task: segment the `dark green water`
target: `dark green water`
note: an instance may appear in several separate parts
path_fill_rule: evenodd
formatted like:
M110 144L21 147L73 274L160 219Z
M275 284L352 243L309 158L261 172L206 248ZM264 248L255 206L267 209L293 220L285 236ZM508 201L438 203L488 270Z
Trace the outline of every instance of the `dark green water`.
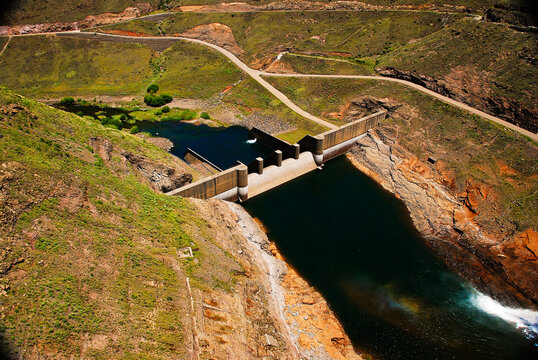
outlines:
M239 126L221 127L210 127L206 125L196 125L174 121L150 122L137 122L140 131L145 131L157 136L168 138L175 144L171 151L175 155L182 158L186 149L189 147L222 169L226 169L234 165L237 160L247 165L257 157L268 155L271 150L257 143L247 143L248 129Z
M247 165L259 156L263 157L269 154L271 150L257 143L247 143L248 129L239 126L221 127L210 127L206 125L195 125L179 121L163 121L159 122L149 121L137 121L131 124L123 124L129 127L135 125L143 132L147 132L153 135L170 139L174 145L171 152L182 159L185 152L189 147L223 170L235 165L237 160ZM125 109L110 107L102 107L95 105L84 105L77 103L71 104L52 104L56 107L65 111L91 116L97 119L100 114L108 117L124 114L130 119L129 113Z
M369 178L354 168L343 156L325 164L323 170L312 172L246 202L245 207L251 215L259 218L267 226L269 238L275 241L284 257L312 285L321 292L342 323L354 345L379 359L530 359L538 355L537 348L514 325L481 311L476 305L476 294L472 288L453 273L426 247L414 228L404 205Z
M126 116L130 118L129 113L126 111L119 108L109 107L101 107L97 105L84 105L77 103L71 104L53 104L52 106L62 110L74 113L82 113L82 115L86 115L91 116L97 119L99 115L103 115L107 117L111 117L117 115L125 114Z
M503 307L487 297L476 292L465 282L453 273L426 247L414 228L403 204L353 167L344 157L327 162L322 171L314 171L248 201L244 205L251 215L259 218L267 227L269 235L289 263L312 285L323 295L341 322L356 348L381 359L537 359L538 349L513 322L518 321L529 331L538 323L537 314ZM237 160L247 163L259 154L264 155L269 151L258 145L246 143L247 130L239 127L220 129L173 123L148 123L139 125L142 131L169 138L175 143L174 153L181 156L186 146L191 147L222 168L230 166Z

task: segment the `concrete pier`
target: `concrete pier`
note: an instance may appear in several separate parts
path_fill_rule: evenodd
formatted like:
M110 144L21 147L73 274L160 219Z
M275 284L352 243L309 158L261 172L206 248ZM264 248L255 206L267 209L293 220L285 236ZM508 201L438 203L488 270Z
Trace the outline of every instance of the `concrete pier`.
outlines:
M265 168L263 174L252 173L248 175L249 189L249 199L271 189L313 170L317 169L317 165L311 152L305 152L300 154L299 159L290 158L283 161L280 167L272 165Z

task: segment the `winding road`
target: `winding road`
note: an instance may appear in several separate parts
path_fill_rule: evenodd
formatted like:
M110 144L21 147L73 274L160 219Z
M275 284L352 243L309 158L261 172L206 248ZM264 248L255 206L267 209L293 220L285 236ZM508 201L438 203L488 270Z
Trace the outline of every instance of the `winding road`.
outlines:
M522 128L463 103L437 93L422 86L409 81L394 78L371 75L332 75L310 74L292 74L270 73L260 71L251 68L244 63L231 52L217 45L201 40L183 37L135 37L120 35L101 33L85 33L77 31L69 31L65 32L47 33L42 35L50 34L67 35L78 35L87 34L91 36L111 37L127 39L155 39L186 41L203 45L219 52L225 56L238 67L250 76L293 111L300 115L325 127L331 129L338 127L331 123L313 115L302 109L281 92L265 80L262 76L271 77L286 77L325 78L348 79L368 79L372 80L396 82L420 91L443 102L477 115L515 131L538 142L538 135L532 132ZM17 36L27 36L25 35L14 35Z

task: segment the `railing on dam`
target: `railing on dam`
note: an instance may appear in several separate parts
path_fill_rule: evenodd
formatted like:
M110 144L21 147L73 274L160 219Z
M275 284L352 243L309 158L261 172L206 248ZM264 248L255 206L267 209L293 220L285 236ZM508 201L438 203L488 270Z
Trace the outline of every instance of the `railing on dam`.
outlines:
M254 127L249 133L249 138L259 139L262 143L276 150L264 159L258 158L249 165L240 164L214 175L191 184L167 193L169 195L206 199L214 197L232 201L245 200L249 197L270 189L316 168L325 162L348 151L359 138L369 130L377 126L379 122L385 118L387 111L382 110L342 126L315 136L307 135L296 144L291 145ZM250 190L248 182L252 182Z

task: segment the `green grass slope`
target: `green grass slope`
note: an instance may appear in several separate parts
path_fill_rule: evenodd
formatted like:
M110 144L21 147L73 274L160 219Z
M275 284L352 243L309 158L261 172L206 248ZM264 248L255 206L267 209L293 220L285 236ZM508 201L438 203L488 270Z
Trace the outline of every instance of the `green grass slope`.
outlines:
M317 51L326 52L337 51L350 53L356 57L365 57L386 52L398 44L404 44L415 38L423 37L436 31L446 24L455 21L463 15L453 15L429 13L416 13L383 11L377 12L349 12L341 11L327 12L315 11L313 12L295 12L286 17L277 12L269 13L209 13L205 14L187 13L179 13L165 21L161 27L168 34L180 33L197 25L217 22L228 25L232 30L238 44L245 50L244 59L251 63L257 57L275 54L281 49L288 48L304 51ZM120 23L116 28L122 28Z
M118 13L124 11L127 7L136 5L142 1L135 0L110 0L100 1L76 0L67 2L54 0L20 0L16 1L11 1L12 4L0 18L2 25L27 24L33 24L55 22L69 22L80 21L90 15L97 15L109 12ZM157 8L159 1L155 0L143 1Z
M154 51L142 45L96 41L83 39L51 36L14 37L0 58L0 67L5 70L0 74L0 83L28 96L59 97L77 94L81 96L91 96L105 93L111 95L136 95L148 84L153 73L150 64L154 56Z
M538 52L537 34L516 31L506 26L493 23L479 22L468 19L463 19L432 34L400 47L391 52L380 57L378 66L390 66L402 70L413 71L439 79L448 80L452 77L461 81L469 81L473 76L479 79L479 86L483 86L487 90L491 90L494 96L504 96L513 99L530 108L535 108L537 103L538 85L538 69L535 57ZM458 70L462 73L452 73Z
M211 288L216 284L231 284L231 271L239 269L237 263L216 246L205 234L206 224L199 220L185 200L157 193L139 181L136 168L126 165L115 152L108 161L90 146L90 137L111 142L114 147L166 164L174 161L169 154L128 133L106 128L93 121L60 111L0 88L0 282L2 293L0 297L0 337L21 354L53 358L138 359L176 359L185 356L185 329L189 322L189 306L185 277L190 275L193 286ZM189 245L194 247L196 260L182 261L176 255L176 249Z

